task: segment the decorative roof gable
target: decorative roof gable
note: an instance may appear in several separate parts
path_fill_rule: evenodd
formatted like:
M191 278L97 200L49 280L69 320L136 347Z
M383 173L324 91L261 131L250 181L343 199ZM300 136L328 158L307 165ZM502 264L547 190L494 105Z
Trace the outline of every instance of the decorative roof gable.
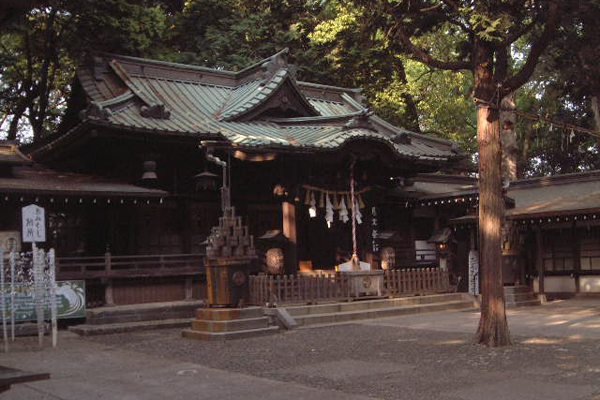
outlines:
M259 118L264 115L286 117L301 117L316 116L320 115L313 107L298 87L295 76L296 67L288 63L288 49L287 48L273 56L241 72L241 74L256 77L252 81L244 83L232 91L231 97L223 106L216 116L220 121L248 121ZM254 70L253 74L249 73Z

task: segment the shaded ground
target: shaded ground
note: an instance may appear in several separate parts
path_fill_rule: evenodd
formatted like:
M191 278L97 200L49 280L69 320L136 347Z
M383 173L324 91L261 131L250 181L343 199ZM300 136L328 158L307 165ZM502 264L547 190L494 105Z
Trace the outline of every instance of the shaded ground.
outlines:
M276 335L239 341L217 342L201 342L180 338L180 330L172 330L65 339L61 344L64 353L72 348L112 357L119 354L123 363L169 365L174 364L171 369L200 370L206 372L190 378L190 385L199 385L197 392L201 399L205 383L214 375L227 382L248 385L248 393L261 393L264 399L281 397L321 399L335 398L334 394L362 396L384 399L422 400L427 399L457 400L486 399L600 400L600 341L596 340L595 318L600 318L596 304L557 305L529 308L510 313L514 345L504 349L491 349L471 344L477 314L470 312L449 312L380 319L361 323L297 330ZM28 359L32 362L42 354L52 354L53 350L35 351L35 339L20 342L12 354L13 365ZM216 391L209 398L217 399L256 398L241 392L221 392ZM42 399L24 392L22 399ZM142 392L140 397L126 397L144 399L153 398ZM6 356L1 356L0 364L8 364ZM44 383L31 386L43 391ZM552 331L552 327L563 327L563 331ZM109 377L119 383L118 375ZM569 333L560 337L555 332Z

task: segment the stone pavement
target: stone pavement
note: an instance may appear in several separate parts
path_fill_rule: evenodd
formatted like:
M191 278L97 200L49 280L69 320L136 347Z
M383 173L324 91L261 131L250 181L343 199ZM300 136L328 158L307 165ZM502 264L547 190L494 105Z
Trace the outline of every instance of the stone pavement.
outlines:
M51 380L16 385L9 391L0 395L0 399L23 400L61 399L84 400L108 399L147 400L183 399L190 400L215 399L281 400L283 393L291 399L324 400L368 400L366 396L350 396L341 392L320 389L208 368L198 364L171 360L83 340L68 333L61 338L59 349L46 348L42 351L17 349L12 353L0 355L0 365L30 370L51 372Z
M572 299L570 300L557 300L538 307L526 307L507 310L507 316L511 334L516 335L543 337L558 337L572 339L600 339L600 299ZM476 332L480 316L478 311L431 313L415 315L384 318L363 322L370 325L395 326L416 329L431 330L449 332Z
M477 400L600 400L600 305L600 301L569 301L509 311L509 324L515 345L502 349L490 349L468 343L477 325L478 313L458 311L369 320L352 324L293 331L267 337L227 342L199 342L181 338L180 330L153 331L81 338L62 330L58 350L47 347L38 351L36 338L20 338L8 354L0 353L0 365L51 373L51 380L16 385L9 391L0 395L0 400L94 399L234 399L265 400L286 398L295 399Z

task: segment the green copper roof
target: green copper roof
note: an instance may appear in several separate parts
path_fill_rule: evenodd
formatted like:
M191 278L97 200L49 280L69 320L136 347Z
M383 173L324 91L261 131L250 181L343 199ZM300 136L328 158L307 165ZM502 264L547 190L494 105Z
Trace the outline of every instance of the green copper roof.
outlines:
M452 142L410 132L394 126L371 114L360 101L358 90L335 87L296 81L294 67L287 63L286 52L284 51L239 72L226 71L113 55L105 55L95 58L93 64L78 70L78 77L91 103L81 116L87 124L95 124L160 135L173 135L202 139L219 137L239 147L283 147L305 151L333 150L352 140L370 140L386 144L401 158L443 162L462 157Z

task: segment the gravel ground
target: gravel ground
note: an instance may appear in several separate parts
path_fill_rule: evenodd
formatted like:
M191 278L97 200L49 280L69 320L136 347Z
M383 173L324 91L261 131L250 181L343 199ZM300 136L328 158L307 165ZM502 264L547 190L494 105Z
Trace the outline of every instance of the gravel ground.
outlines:
M600 341L523 337L513 337L513 346L500 349L491 349L471 343L472 334L438 332L392 327L349 324L290 331L270 336L234 341L201 342L182 338L180 329L109 335L81 339L99 342L112 347L129 349L161 357L191 362L214 368L277 380L294 382L320 388L336 389L351 394L359 394L388 399L454 399L452 392L479 385L518 381L524 379L542 383L585 385L594 385L597 394L587 399L600 399Z

